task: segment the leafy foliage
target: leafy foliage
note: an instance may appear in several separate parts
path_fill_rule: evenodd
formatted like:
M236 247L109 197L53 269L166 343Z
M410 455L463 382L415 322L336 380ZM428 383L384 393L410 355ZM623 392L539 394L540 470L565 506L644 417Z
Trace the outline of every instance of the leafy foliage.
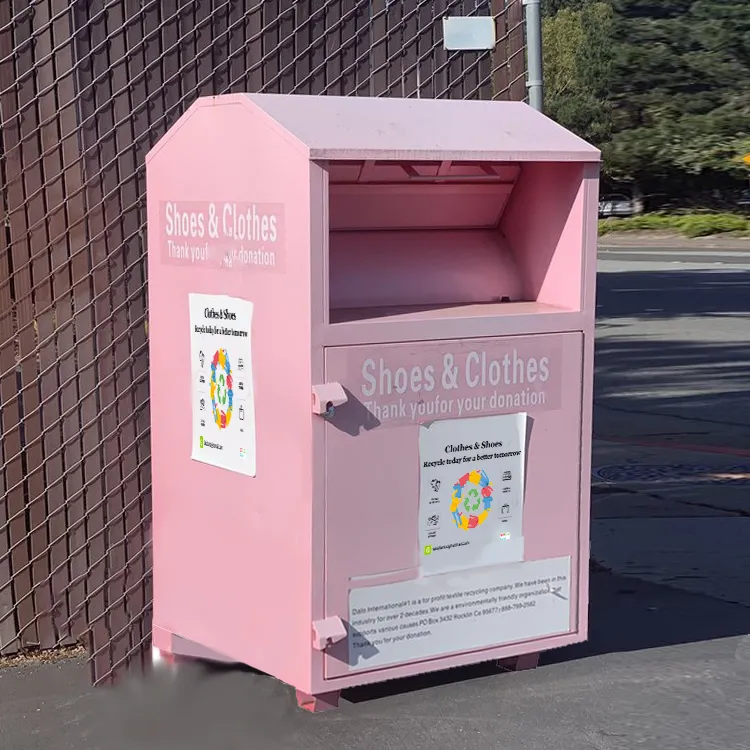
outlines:
M599 235L605 235L611 232L630 232L657 231L676 232L692 238L720 234L729 234L747 236L750 232L750 219L737 214L715 213L680 215L656 213L620 219L603 219L599 221Z
M708 187L723 188L736 185L749 174L740 157L750 152L750 4L745 0L550 0L544 4L544 40L547 114L603 149L606 176L614 182L634 184L646 192L685 193Z
M584 138L597 144L605 143L610 136L612 118L611 105L606 96L611 68L607 47L611 33L612 14L609 6L602 2L589 4L580 10L564 9L544 22L544 67L547 84L546 105L553 117Z

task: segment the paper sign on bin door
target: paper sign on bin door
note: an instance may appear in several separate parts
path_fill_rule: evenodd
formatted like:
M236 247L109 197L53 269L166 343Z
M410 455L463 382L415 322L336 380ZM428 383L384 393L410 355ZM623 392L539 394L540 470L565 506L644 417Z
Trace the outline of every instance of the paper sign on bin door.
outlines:
M189 294L190 322L193 430L191 457L197 461L250 476L256 475L255 414L251 350L252 302L226 296Z
M419 435L420 477L419 517L419 545L420 573L426 575L523 560L523 501L527 414L510 414L486 417L440 421L421 426Z
M364 670L455 653L566 633L571 631L571 557L562 557L524 562L438 575L398 583L351 589L349 600L349 670Z

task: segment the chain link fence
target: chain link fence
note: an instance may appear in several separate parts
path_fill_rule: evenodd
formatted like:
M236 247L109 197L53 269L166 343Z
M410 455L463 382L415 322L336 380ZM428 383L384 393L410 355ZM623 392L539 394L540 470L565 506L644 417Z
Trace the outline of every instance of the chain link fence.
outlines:
M0 0L0 553L0 656L85 642L89 651L94 683L109 680L126 668L150 661L150 471L144 155L198 96L240 91L346 95L522 99L526 97L522 0ZM442 46L443 15L495 15L499 45L493 53L447 53Z

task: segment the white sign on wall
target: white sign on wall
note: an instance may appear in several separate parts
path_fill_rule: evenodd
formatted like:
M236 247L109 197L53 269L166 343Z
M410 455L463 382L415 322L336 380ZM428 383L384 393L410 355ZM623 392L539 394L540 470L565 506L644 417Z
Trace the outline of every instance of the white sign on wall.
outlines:
M453 16L443 18L443 37L444 49L452 51L472 51L493 50L496 45L496 23L493 16Z
M250 301L224 296L189 294L191 348L192 406L192 459L249 476L256 475L256 437L251 342L253 305Z

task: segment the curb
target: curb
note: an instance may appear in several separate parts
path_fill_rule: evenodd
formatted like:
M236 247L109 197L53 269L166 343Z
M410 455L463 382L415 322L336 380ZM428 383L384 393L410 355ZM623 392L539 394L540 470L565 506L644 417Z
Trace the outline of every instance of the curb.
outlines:
M696 238L688 238L682 235L644 232L613 232L598 236L599 249L618 249L679 250L729 250L750 252L750 237L729 237L718 235Z

